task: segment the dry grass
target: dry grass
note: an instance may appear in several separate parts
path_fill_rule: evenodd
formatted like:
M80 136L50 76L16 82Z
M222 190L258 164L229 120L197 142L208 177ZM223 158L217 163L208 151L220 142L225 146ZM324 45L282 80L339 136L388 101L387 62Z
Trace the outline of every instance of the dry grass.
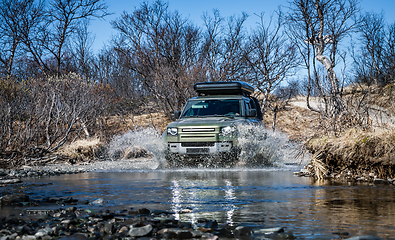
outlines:
M328 176L336 176L343 175L347 177L358 176L368 176L372 175L381 178L395 178L395 128L388 125L383 124L360 127L343 125L343 130L335 135L331 132L330 123L322 119L319 115L304 108L290 105L286 107L286 110L278 113L277 118L277 131L281 131L287 133L290 137L290 139L304 143L307 150L313 154L310 164L310 172L318 179ZM386 95L381 90L379 95L373 95L369 96L374 104L383 107L393 97L388 90ZM268 112L264 119L264 123L269 129L272 124L272 114Z
M352 161L358 159L368 159L373 163L391 164L395 162L395 129L384 129L372 131L368 131L356 128L352 128L345 131L338 136L328 135L315 138L309 141L309 148L314 150L323 149L333 155L341 155L344 161Z
M100 155L102 155L104 151L104 145L102 141L98 138L92 138L90 139L80 139L73 142L69 144L62 146L56 153L56 154L61 155L67 158L73 162L78 161L89 161L93 160Z
M319 116L315 113L307 109L300 107L290 105L286 107L286 110L280 111L277 115L276 131L284 132L288 134L291 140L303 142L308 138L316 133L316 128L319 121ZM265 114L263 122L265 126L269 129L271 128L273 120L273 113L269 111Z
M152 127L160 132L164 131L168 123L172 121L163 113L151 113L139 115L135 115L131 114L123 116L114 116L108 117L105 121L106 126L110 129L111 135L121 134L129 130L142 129Z
M317 179L321 180L325 178L323 177L326 177L328 173L328 168L325 163L323 163L320 159L322 158L323 152L321 151L317 151L316 153L312 155L311 160L312 171L313 171Z

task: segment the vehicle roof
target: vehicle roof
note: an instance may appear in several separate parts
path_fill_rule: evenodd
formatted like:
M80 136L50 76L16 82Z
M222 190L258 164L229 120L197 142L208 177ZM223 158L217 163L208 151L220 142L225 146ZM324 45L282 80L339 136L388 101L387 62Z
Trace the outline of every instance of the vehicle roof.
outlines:
M241 99L246 98L242 95L210 95L206 96L200 96L194 97L188 100L209 100L228 99Z
M231 81L227 82L221 81L217 81L219 82L204 82L196 83L194 86L194 90L200 95L224 95L222 94L231 95L249 95L253 93L254 91L254 87L247 83L242 81Z

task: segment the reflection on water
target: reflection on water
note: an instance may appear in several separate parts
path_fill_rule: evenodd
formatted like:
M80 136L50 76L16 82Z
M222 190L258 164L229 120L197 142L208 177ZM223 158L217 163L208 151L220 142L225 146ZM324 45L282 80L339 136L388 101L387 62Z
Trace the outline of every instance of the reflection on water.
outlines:
M328 183L315 184L310 178L301 178L293 176L292 172L271 170L227 170L194 169L190 170L173 170L129 172L89 173L73 175L65 175L40 179L32 179L26 186L26 191L32 199L40 199L48 196L55 197L72 197L79 200L77 207L82 208L106 208L114 210L120 210L132 208L142 208L170 210L174 211L177 219L194 223L200 218L205 218L232 225L247 223L253 226L276 227L285 227L287 231L292 231L297 237L305 239L314 239L319 236L325 239L336 239L345 234L349 236L368 234L388 238L395 236L395 188L390 185L332 185ZM81 204L86 200L91 202L101 197L106 201L102 207ZM2 208L1 215L5 213Z

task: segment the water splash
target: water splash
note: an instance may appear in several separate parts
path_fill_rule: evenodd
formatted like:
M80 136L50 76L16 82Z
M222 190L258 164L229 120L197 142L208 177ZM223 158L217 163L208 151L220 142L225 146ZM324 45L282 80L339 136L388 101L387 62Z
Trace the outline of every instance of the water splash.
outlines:
M238 166L255 167L269 166L282 167L285 165L294 165L303 164L306 160L296 158L297 152L300 147L300 144L290 142L286 134L266 130L264 127L257 125L239 125L238 127L239 139L239 145L241 148L241 152L238 164Z
M113 139L109 145L109 154L112 159L127 159L141 157L154 157L162 162L164 158L164 154L165 146L163 140L160 133L156 129L152 128L143 129L134 131L129 131L122 135L118 136Z
M298 144L290 142L285 134L268 131L263 126L249 125L241 125L237 127L238 131L238 145L241 149L239 160L233 165L236 167L245 167L249 168L266 167L283 167L287 165L296 165L304 162L304 159L296 159L295 157ZM134 131L129 131L123 135L115 137L109 145L109 154L112 159L129 159L141 157L154 157L158 162L160 168L169 168L164 156L166 148L161 134L155 128L148 128ZM211 157L207 157L207 162L198 166L205 168L215 166ZM177 167L189 167L191 166L182 164ZM200 158L204 161L206 159Z

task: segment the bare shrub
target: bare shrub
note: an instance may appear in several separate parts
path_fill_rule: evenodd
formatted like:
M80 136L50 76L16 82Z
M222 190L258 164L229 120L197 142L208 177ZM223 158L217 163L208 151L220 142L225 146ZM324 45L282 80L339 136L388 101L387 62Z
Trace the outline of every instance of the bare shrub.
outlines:
M55 151L67 142L72 142L80 137L94 135L99 129L97 118L103 115L107 106L108 100L98 84L89 81L85 81L75 74L69 74L61 77L54 77L46 79L39 79L22 81L18 81L11 79L1 79L0 83L1 93L1 108L0 120L1 124L0 133L0 150L6 158L16 159L23 157L40 157L48 153Z

